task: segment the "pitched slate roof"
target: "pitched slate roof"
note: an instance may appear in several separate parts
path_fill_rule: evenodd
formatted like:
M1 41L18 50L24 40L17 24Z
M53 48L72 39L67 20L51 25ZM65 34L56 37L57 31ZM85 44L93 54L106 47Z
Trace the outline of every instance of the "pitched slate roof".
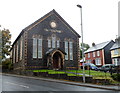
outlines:
M113 40L105 42L98 44L94 45L96 46L91 47L86 51L84 52L86 53L98 50L102 49L112 41Z
M120 48L120 44L116 43L109 49L112 50Z
M12 45L13 46L20 37L25 31L28 31L33 28L41 22L45 20L44 19L48 17L52 14L54 14L59 17L59 18L63 23L64 21L65 26L66 24L68 28L71 29L72 32L76 34L74 35L77 35L80 39L80 35L67 23L54 9L48 13L36 21L25 28L23 29L16 39Z

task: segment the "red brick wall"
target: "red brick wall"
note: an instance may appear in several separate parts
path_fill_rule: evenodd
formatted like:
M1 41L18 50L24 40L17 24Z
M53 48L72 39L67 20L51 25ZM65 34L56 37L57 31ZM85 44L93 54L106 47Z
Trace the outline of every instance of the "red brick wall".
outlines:
M100 51L100 56L97 56L97 51L93 51L95 52L95 57L93 57L93 52L89 52L90 54L90 58L88 58L88 53L85 54L85 59L87 60L91 60L91 63L95 64L96 66L95 61L96 58L101 58L101 66L104 64L103 59L103 55L102 50L98 50ZM98 66L99 66L99 65L98 64Z

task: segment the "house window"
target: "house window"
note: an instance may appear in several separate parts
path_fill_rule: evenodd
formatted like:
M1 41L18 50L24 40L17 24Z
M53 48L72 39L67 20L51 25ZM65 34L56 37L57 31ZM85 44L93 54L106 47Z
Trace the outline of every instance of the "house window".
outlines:
M33 58L37 58L37 38L33 38Z
M60 40L57 40L57 48L61 47L60 46Z
M65 41L65 49L66 55L65 56L65 60L68 60L68 41Z
M88 58L90 58L90 53L88 53Z
M97 65L101 65L101 60L102 59L99 58L95 59L96 66Z
M114 55L118 55L118 50L116 50L118 49L114 50Z
M93 57L95 57L95 52L93 52Z
M97 56L100 56L100 51L97 51Z
M38 39L38 58L42 58L42 39Z
M54 36L52 36L52 48L56 48L56 37Z
M23 40L21 36L20 45L20 60L22 60L22 52Z
M48 48L51 48L51 40L52 39L48 38Z
M114 63L117 67L118 63L117 65L118 62L118 59L116 58L114 59Z
M69 43L69 50L70 56L70 60L73 60L73 42L71 40Z
M91 63L91 60L86 60L86 63Z

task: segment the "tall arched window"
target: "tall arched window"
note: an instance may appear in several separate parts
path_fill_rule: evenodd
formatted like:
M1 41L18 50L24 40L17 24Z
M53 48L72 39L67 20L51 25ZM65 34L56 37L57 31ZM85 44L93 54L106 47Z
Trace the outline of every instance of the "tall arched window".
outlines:
M42 58L42 38L39 38L38 41L38 58Z
M57 37L56 36L54 33L52 36L47 38L48 42L48 48L59 48L60 46L60 39Z
M65 60L68 60L68 41L66 39L64 45L65 43L65 51L66 55L65 56Z
M70 60L73 60L73 42L71 41L69 41L69 50Z
M56 36L54 35L52 35L52 48L56 48Z
M48 48L51 48L51 38L49 36L47 40L48 40Z
M39 35L40 36L36 35L34 36L33 37L33 58L42 58L42 37Z
M56 43L57 48L61 47L60 46L60 39L58 37Z
M33 38L33 58L37 58L37 38Z

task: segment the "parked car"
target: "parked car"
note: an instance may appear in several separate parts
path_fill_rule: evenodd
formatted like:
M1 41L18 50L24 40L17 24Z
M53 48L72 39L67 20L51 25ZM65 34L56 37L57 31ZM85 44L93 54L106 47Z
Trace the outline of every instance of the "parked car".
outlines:
M114 64L105 64L107 65L103 65L100 69L99 67L100 71L108 72L112 72L110 71L114 72L115 66Z
M83 64L85 67L85 69L90 68L92 70L98 70L99 68L95 65L92 63L85 63Z

